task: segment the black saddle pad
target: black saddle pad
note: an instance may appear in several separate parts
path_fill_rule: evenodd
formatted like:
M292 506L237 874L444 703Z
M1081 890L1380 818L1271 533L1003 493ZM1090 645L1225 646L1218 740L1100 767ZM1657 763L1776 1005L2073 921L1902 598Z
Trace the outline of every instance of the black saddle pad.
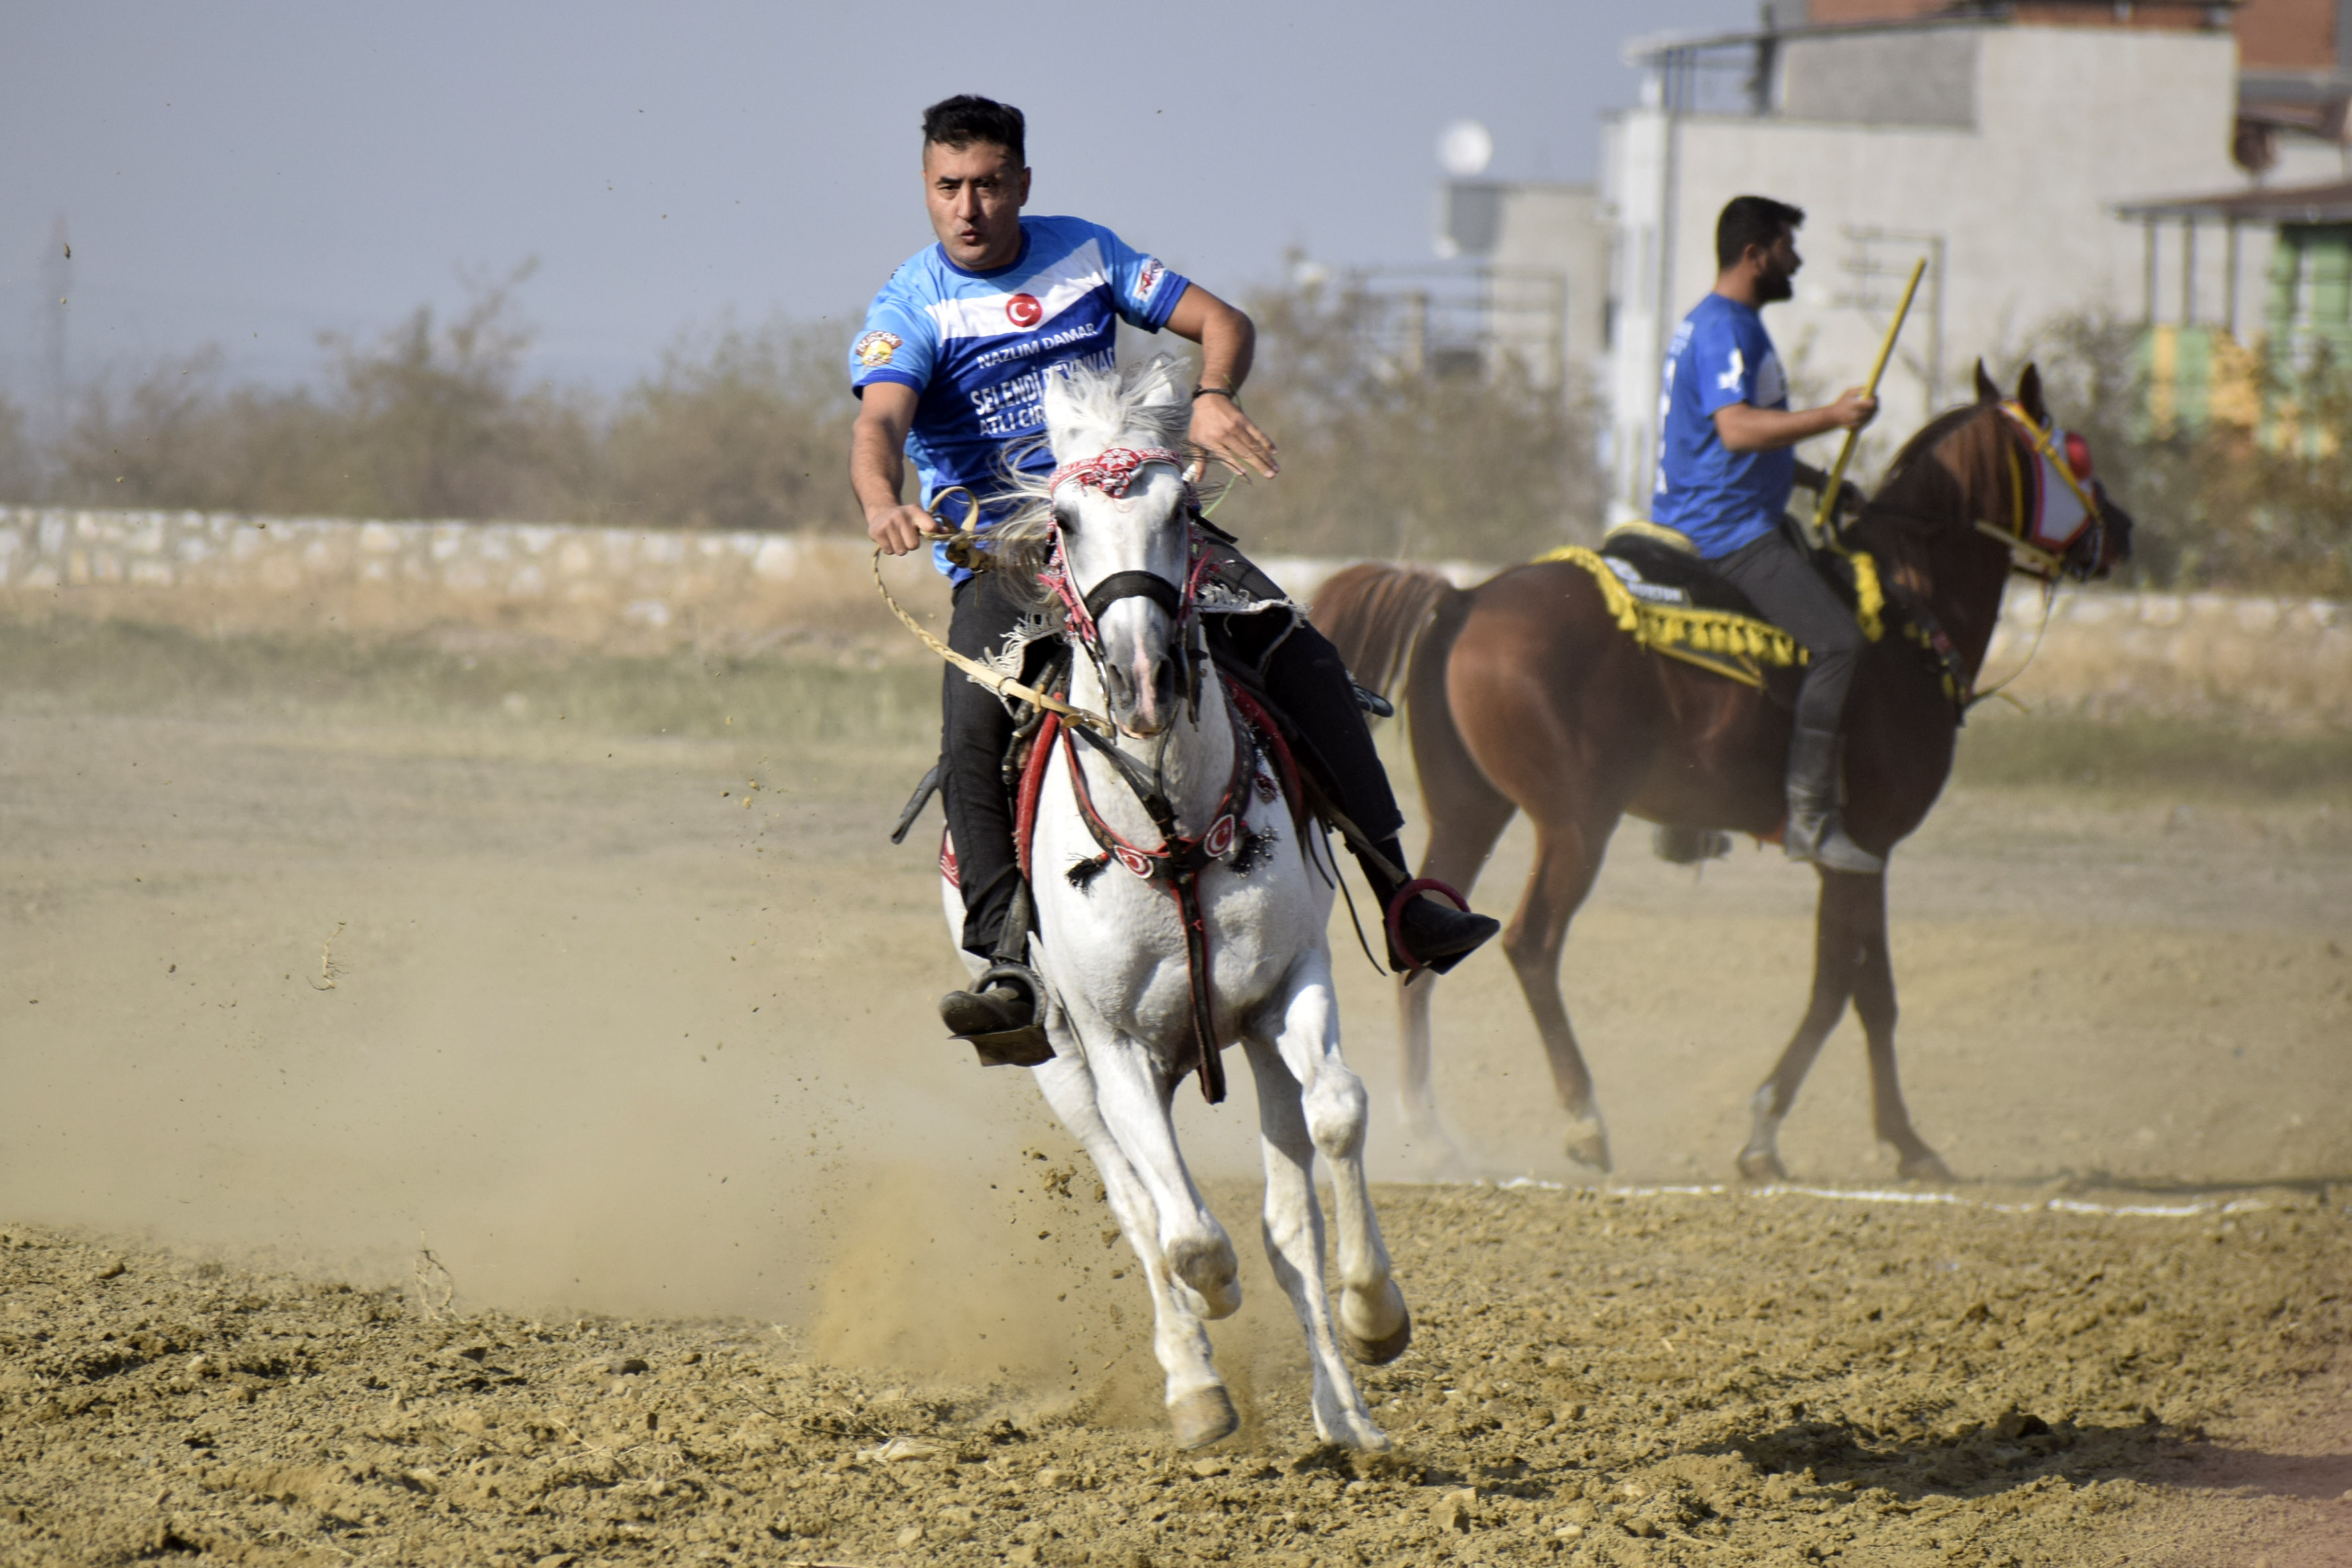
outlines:
M1732 584L1698 555L1656 537L1629 529L1608 535L1599 552L1634 597L1654 602L1735 614L1768 621ZM1787 531L1836 594L1851 609L1856 603L1851 563L1833 552L1810 550L1790 527Z
M1600 552L1615 574L1638 599L1694 608L1721 611L1762 619L1745 596L1695 553L1650 536L1629 531L1612 534L1604 542Z

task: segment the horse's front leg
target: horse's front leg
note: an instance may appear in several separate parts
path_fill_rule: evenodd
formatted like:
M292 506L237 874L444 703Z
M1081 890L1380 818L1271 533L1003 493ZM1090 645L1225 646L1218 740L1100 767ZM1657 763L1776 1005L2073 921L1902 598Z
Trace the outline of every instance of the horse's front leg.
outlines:
M1873 1091L1874 1131L1878 1139L1896 1152L1899 1175L1905 1179L1948 1182L1953 1178L1947 1165L1915 1131L1901 1091L1895 1051L1895 1033L1898 1009L1888 941L1884 875L1858 879L1871 884L1863 902L1864 940L1855 979L1853 1005L1865 1033Z
M1194 1313L1212 1320L1231 1316L1242 1300L1236 1258L1230 1239L1198 1192L1177 1143L1171 1108L1174 1085L1164 1079L1148 1048L1105 1020L1088 1024L1088 1058L1095 1079L1097 1102L1112 1135L1150 1194L1158 1216L1157 1240L1171 1286Z
M1771 1073L1750 1099L1751 1131L1737 1159L1742 1175L1751 1181L1786 1180L1788 1174L1778 1152L1777 1136L1817 1055L1853 997L1864 958L1874 910L1883 946L1885 926L1883 874L1866 876L1822 870L1817 915L1816 967L1807 1011ZM1893 1003L1890 973L1886 998Z
M1396 1358L1411 1341L1411 1322L1370 1202L1362 1156L1369 1113L1362 1081L1341 1059L1328 961L1319 953L1301 957L1302 975L1284 1005L1278 1035L1270 1039L1255 1030L1246 1041L1257 1086L1266 1178L1264 1222L1267 1256L1292 1302L1307 1336L1314 1374L1313 1409L1318 1430L1326 1439L1364 1448L1385 1448L1389 1443L1370 1420L1339 1352L1342 1344L1360 1359L1378 1364ZM1332 1322L1323 1275L1323 1223L1313 1184L1313 1161L1319 1152L1331 1168L1339 1224L1339 1266L1342 1289L1337 1326Z
M1150 1193L1100 1114L1096 1084L1077 1038L1049 1023L1056 1057L1033 1070L1048 1102L1087 1152L1104 1184L1107 1199L1123 1236L1141 1266L1154 1311L1153 1352L1165 1377L1166 1402L1178 1447L1190 1449L1218 1441L1238 1428L1238 1415L1212 1360L1212 1347L1201 1320L1171 1286L1167 1264L1159 1244L1157 1211Z

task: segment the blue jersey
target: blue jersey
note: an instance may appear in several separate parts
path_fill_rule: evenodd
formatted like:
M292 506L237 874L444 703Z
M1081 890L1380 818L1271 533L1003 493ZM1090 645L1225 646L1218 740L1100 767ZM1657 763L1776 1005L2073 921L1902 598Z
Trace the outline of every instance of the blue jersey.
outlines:
M1724 447L1712 417L1718 409L1738 403L1780 411L1789 406L1785 374L1757 310L1711 292L1680 322L1668 349L1661 396L1660 455L1652 503L1652 521L1685 533L1707 560L1726 555L1778 527L1793 489L1795 457L1791 447L1737 454Z
M1153 332L1162 327L1190 284L1157 259L1130 248L1108 229L1072 217L1024 217L1022 253L1006 268L982 274L957 267L935 243L903 264L876 297L848 359L854 390L889 382L914 388L919 397L906 447L921 480L924 505L942 488L966 485L987 503L1009 458L1023 468L1050 470L1053 459L1041 444L1015 455L1007 447L1043 436L1042 373L1074 361L1107 369L1115 364L1117 320ZM934 548L939 569L960 581L970 574L948 563L943 549ZM996 521L1001 509L990 505L984 521Z

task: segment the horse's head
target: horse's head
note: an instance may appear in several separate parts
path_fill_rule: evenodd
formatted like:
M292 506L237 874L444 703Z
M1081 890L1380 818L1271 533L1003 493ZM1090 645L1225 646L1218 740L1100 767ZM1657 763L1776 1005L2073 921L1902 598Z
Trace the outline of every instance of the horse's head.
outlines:
M1076 365L1048 374L1042 392L1047 437L1057 468L1044 489L1045 519L1053 541L1044 571L1066 608L1068 637L1088 656L1100 676L1111 719L1122 732L1143 739L1168 730L1191 672L1183 638L1192 613L1192 576L1197 562L1191 493L1179 447L1189 422L1189 402L1172 363L1160 358L1123 378L1114 370Z
M2133 521L2097 479L2089 443L2081 436L2057 427L2046 406L2037 366L2029 363L2021 374L2015 397L2005 397L1979 360L1975 372L1978 410L2004 429L2008 472L2000 487L2008 500L2003 513L1990 525L2015 541L2019 554L2042 566L2046 576L2061 572L2084 582L2104 577L2129 556Z

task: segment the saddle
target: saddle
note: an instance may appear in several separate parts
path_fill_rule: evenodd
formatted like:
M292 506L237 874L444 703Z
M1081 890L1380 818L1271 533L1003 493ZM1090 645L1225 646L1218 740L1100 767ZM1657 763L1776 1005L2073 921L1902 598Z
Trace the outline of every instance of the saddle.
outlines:
M982 985L1002 971L1015 971L1035 990L1035 977L1026 970L1028 940L1034 928L1034 832L1043 789L1057 752L1065 757L1081 813L1101 852L1064 868L1065 879L1082 890L1112 864L1160 888L1175 900L1185 933L1199 1078L1205 1097L1213 1105L1225 1099L1225 1079L1210 1011L1209 961L1198 889L1200 873L1214 861L1243 876L1265 861L1274 836L1242 826L1252 799L1286 802L1296 832L1304 835L1321 798L1299 766L1286 721L1244 671L1219 665L1216 670L1232 714L1236 745L1234 771L1212 823L1198 837L1181 837L1167 804L1124 766L1138 799L1158 820L1160 841L1156 847L1130 843L1111 827L1097 807L1079 760L1080 743L1100 744L1045 708L1024 704L1001 768L1013 822L1013 844L1021 879ZM1000 1035L969 1037L983 1065L1037 1065L1054 1055L1044 1031L1042 1012L1029 1026ZM942 764L935 763L918 786L890 836L900 844L939 785ZM1060 648L1038 683L1048 695L1066 700L1070 656ZM961 888L952 836L943 824L938 866L950 885Z
M1689 540L1673 529L1638 521L1611 529L1599 552L1566 545L1537 559L1579 564L1594 576L1621 627L1649 650L1760 689L1778 706L1792 709L1806 649L1760 615L1740 592L1699 556ZM1963 714L1971 699L1969 677L1954 646L1922 604L1881 584L1873 558L1864 551L1811 545L1793 521L1783 518L1786 533L1844 604L1869 641L1880 640L1891 619L1900 635L1938 664L1946 694Z

